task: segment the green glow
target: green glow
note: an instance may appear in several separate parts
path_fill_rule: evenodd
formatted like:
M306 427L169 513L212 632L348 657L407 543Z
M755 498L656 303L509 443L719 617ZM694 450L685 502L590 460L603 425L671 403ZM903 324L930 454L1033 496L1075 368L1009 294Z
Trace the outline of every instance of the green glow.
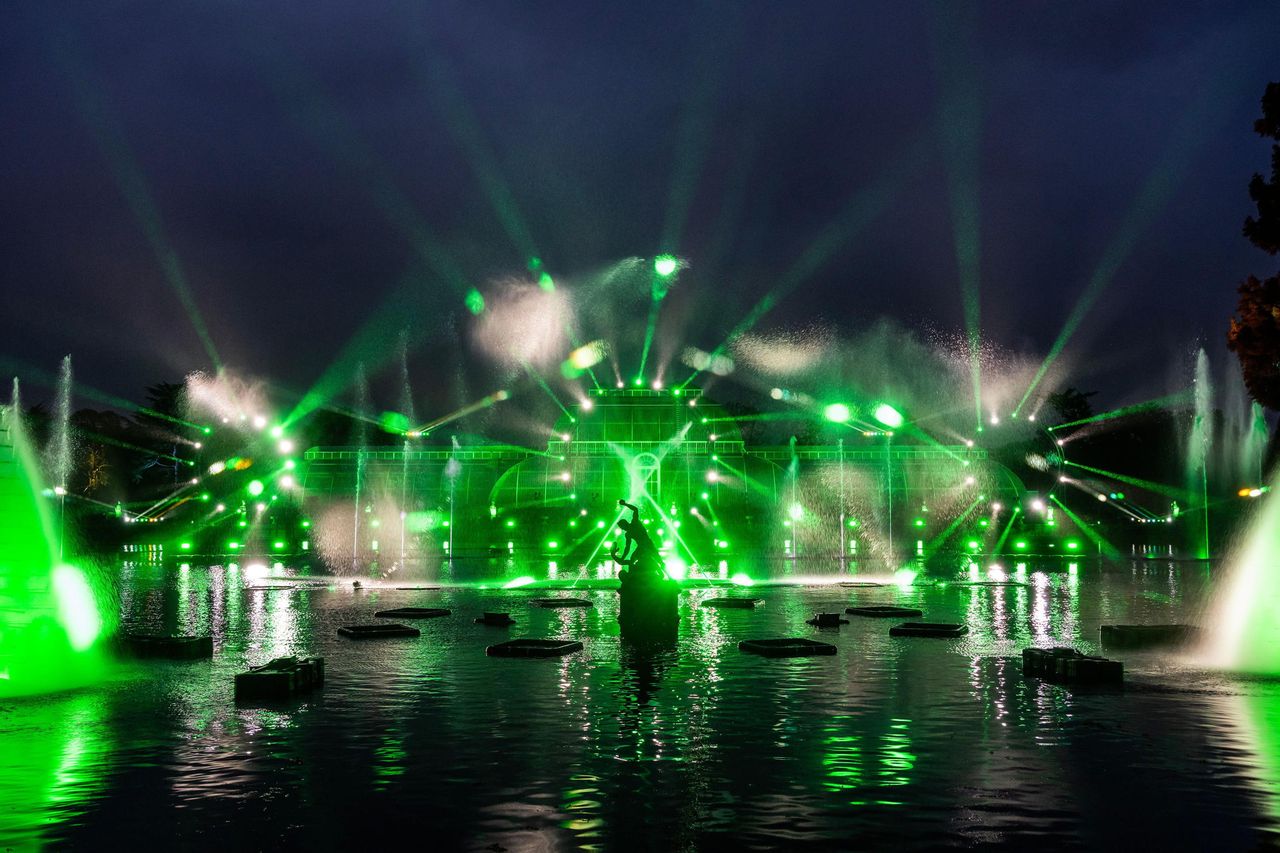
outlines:
M67 633L68 640L73 650L82 652L90 648L97 640L101 632L103 625L93 593L82 572L73 566L63 564L56 567L52 573L52 583L57 598L59 619Z
M688 565L684 560L677 556L672 556L665 559L665 571L668 577L676 581L683 581L686 577L688 573Z
M798 503L793 503L789 509L789 515L791 519L797 521L801 519L804 514L804 507Z
M824 407L824 417L828 420L837 423L843 423L848 421L852 414L850 407L845 404L839 403L834 403Z
M546 545L547 549L552 550L556 550L559 546L558 540L547 540Z
M470 288L466 294L464 299L465 305L469 312L474 315L478 315L484 311L485 307L485 301L483 296L476 288Z
M263 483L259 480L256 479L249 482L247 486L247 490L250 495L255 497L259 496L263 493L265 488Z
M874 418L881 424L889 428L894 429L900 428L904 422L903 415L896 409L892 406L886 403L882 403L876 407L873 413Z
M534 583L537 581L531 576L519 576L504 584L502 588L507 589L513 589L529 585Z
M678 268L678 261L674 256L668 255L661 255L656 258L654 262L654 270L659 276L668 277L675 273Z
M731 576L730 581L734 585L746 587L754 586L755 581L745 573L739 572Z
M0 593L5 603L0 609L0 698L60 690L94 681L100 673L102 660L94 647L105 627L90 579L81 568L61 561L60 527L50 514L49 502L42 498L37 464L26 439L20 418L12 417L16 407L0 407L0 444L4 444L8 462L0 472L0 506L4 507L5 519L0 528Z

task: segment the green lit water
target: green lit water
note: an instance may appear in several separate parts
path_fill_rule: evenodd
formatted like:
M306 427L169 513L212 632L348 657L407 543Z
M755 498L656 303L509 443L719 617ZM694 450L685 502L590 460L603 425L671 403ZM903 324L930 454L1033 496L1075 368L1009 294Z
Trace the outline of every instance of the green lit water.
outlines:
M217 651L212 662L119 664L92 688L48 697L0 702L0 839L17 849L39 843L97 848L110 843L159 846L337 849L400 840L410 831L434 849L705 848L722 845L778 847L815 843L914 850L994 844L1087 849L1246 849L1280 839L1280 683L1224 677L1152 652L1126 656L1129 684L1124 693L1076 693L1022 677L1016 656L1023 646L1067 643L1091 650L1099 623L1194 620L1212 588L1205 568L1143 561L1044 574L1030 565L1023 586L754 587L730 592L761 597L756 611L718 611L696 606L710 591L684 593L678 646L639 653L617 638L615 592L577 589L596 604L586 611L531 608L536 588L397 590L295 578L290 570L246 584L245 572L218 567L127 564L120 569L122 622L134 630L214 634ZM294 653L326 656L329 683L309 699L274 709L236 708L231 697L233 674L275 656ZM885 620L854 620L838 632L816 631L805 619L856 602L920 604L930 619L964 621L972 633L959 641L890 640ZM454 615L420 623L421 639L357 643L336 636L337 626L370 621L374 609L417 604L450 607ZM834 657L772 662L739 653L738 639L771 636L810 636L837 644ZM556 661L486 658L485 645L515 636L578 638L585 651ZM511 630L476 626L471 620L483 610L509 610L518 622ZM455 581L492 573L490 567L457 566Z

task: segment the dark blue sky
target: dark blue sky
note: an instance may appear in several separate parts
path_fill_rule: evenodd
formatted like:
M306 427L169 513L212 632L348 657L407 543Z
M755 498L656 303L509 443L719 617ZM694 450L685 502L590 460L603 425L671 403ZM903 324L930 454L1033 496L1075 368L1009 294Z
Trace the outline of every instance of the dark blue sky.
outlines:
M1109 249L1119 264L1066 350L1082 384L1117 398L1164 390L1169 366L1202 339L1218 354L1239 279L1275 266L1240 236L1249 176L1267 166L1268 146L1250 130L1265 83L1279 78L1280 5L1273 2L1135 3L981 3L969 17L954 3L633 3L70 2L19 2L8 7L0 67L1 357L50 370L70 351L82 382L136 399L144 384L210 365L170 278L179 270L226 363L298 387L309 386L363 324L390 303L427 338L423 359L451 343L434 332L462 307L458 287L522 269L530 247L565 278L625 257L672 249L689 260L666 333L711 349L861 192L898 169L883 210L834 249L765 320L766 327L821 320L852 330L886 315L913 329L964 328L947 168L956 155L944 108L955 91L978 94L974 209L980 238L983 333L1011 348L1045 352ZM644 323L635 319L599 333L636 348ZM689 201L675 245L664 245L674 199Z

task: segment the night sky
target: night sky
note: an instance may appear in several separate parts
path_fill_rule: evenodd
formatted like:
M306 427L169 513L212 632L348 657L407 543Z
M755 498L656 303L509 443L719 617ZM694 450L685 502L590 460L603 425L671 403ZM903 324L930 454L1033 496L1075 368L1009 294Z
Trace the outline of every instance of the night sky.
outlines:
M1080 384L1115 400L1162 392L1199 340L1220 360L1237 281L1275 266L1240 235L1250 175L1267 167L1269 145L1251 131L1265 83L1280 78L1280 5L1271 0L1188 3L1004 2L965 6L888 2L593 3L487 2L19 2L7 5L0 61L1 359L51 372L68 351L84 384L137 400L146 384L212 366L173 282L181 278L227 366L295 388L310 387L363 325L390 311L416 330L420 385L430 385L431 362L458 340L440 331L467 320L459 288L522 272L534 252L564 282L626 257L673 251L690 264L663 316L663 335L710 349L868 190L879 186L884 199L862 228L839 236L828 254L760 324L768 330L822 320L849 334L885 316L923 333L965 328L953 213L968 210L979 235L982 332L1012 350L1044 354L1106 256L1117 262L1065 353ZM634 355L642 338L647 294L613 296L616 327L588 330ZM973 142L967 207L951 192Z

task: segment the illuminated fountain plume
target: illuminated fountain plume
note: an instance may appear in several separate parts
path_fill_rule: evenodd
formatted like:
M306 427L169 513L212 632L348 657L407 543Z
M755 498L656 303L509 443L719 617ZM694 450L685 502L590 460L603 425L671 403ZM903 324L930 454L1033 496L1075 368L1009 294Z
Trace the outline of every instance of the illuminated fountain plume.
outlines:
M1262 499L1260 508L1227 566L1225 582L1211 604L1207 626L1209 632L1202 655L1207 664L1233 671L1269 675L1280 674L1280 569L1276 556L1280 551L1280 503L1274 490L1280 483L1272 483L1273 489Z
M789 376L813 369L832 352L833 334L830 328L821 325L772 333L746 333L731 343L731 349L737 361L759 372L771 375ZM689 365L703 371L712 368L708 357L706 367L700 367L697 363Z
M42 498L43 486L24 430L18 384L15 379L10 406L0 408L0 502L7 518L0 528L0 646L0 696L47 692L84 684L96 678L102 666L96 646L105 628L99 600L81 568L63 563L58 555L60 546L48 505Z
M573 309L566 292L561 289L548 290L535 284L515 279L508 279L496 283L486 299L486 310L476 318L475 340L480 349L496 362L508 367L531 365L544 368L561 358L566 348L566 330L573 325Z
M734 371L734 360L724 355L709 353L695 347L686 347L683 352L681 357L684 364L700 372L710 372L717 376L726 376Z
M223 369L212 376L201 371L192 372L185 377L186 401L192 415L212 416L225 424L244 424L260 428L266 424L261 420L269 410L263 383L238 376L230 371Z

